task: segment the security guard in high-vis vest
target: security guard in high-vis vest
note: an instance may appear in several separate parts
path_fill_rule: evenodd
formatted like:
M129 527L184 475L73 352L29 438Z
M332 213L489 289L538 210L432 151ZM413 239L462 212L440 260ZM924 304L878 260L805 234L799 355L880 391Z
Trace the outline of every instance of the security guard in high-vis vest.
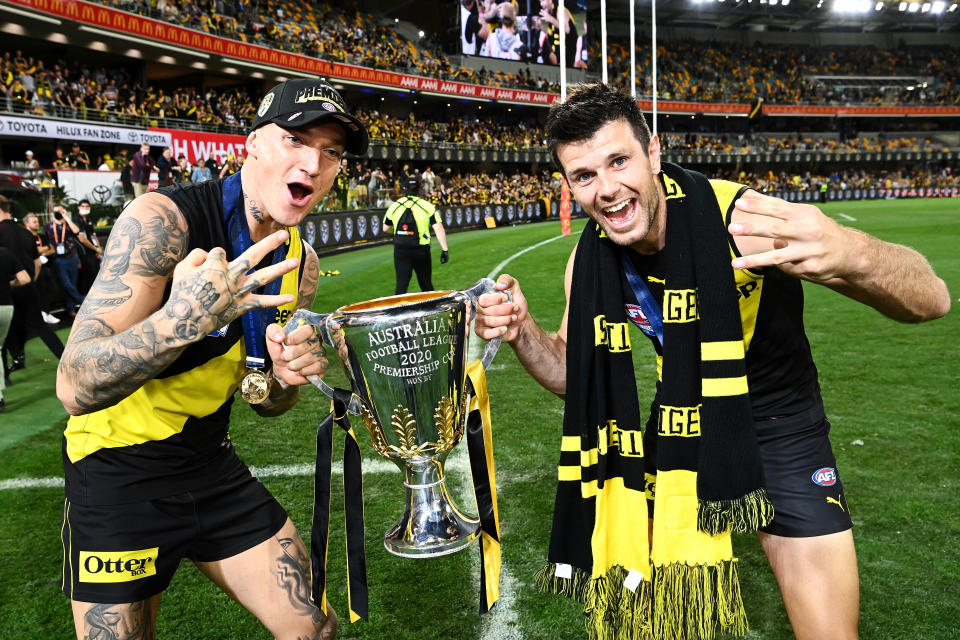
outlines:
M61 528L64 553L62 588L71 601L78 637L91 637L108 628L138 629L153 638L158 602L182 559L187 559L248 610L276 637L333 637L338 617L325 602L310 598L311 570L304 544L285 511L235 453L228 429L237 390L260 416L279 416L296 402L308 376L325 374L328 364L313 326L303 326L286 336L282 326L295 309L312 307L319 268L315 251L301 239L296 227L331 189L345 150L362 156L369 142L363 123L348 112L341 96L322 79L295 79L276 86L264 96L245 144L249 156L241 171L222 180L172 185L141 196L126 208L111 232L99 273L77 317L58 370L57 394L71 416L63 436L63 459L66 497Z
M407 292L412 272L416 272L417 278L421 291L430 291L434 289L432 281L432 262L430 250L430 230L431 226L436 235L442 250L440 260L442 264L449 261L449 253L445 231L439 213L432 203L416 195L419 184L415 177L411 177L405 182L408 194L398 199L387 209L383 221L383 228L394 234L394 258L396 277L395 296Z

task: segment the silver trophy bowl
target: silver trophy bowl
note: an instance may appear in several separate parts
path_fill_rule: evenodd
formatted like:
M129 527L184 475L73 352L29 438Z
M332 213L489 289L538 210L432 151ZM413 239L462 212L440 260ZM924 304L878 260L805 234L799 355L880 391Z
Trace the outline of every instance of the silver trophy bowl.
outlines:
M387 297L347 305L324 315L298 309L285 326L288 332L306 323L315 326L326 344L335 348L350 381L352 394L347 411L361 417L378 454L396 463L403 472L407 498L404 513L399 522L385 534L385 549L398 556L421 558L448 555L468 546L479 536L479 519L461 512L453 503L446 487L443 463L464 434L467 410L466 358L477 297L494 290L493 281L486 278L467 290L426 292ZM488 342L481 361L486 370L500 345L499 338ZM316 375L308 379L331 398L334 390Z

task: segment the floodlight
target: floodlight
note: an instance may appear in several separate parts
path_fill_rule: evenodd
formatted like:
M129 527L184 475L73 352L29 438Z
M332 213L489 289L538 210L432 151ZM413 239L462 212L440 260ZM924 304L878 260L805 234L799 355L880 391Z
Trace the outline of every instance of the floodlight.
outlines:
M782 0L781 3L782 6L788 6L790 2L790 0Z
M921 13L926 13L930 11L931 5L929 2L924 2L921 6Z
M954 3L949 7L948 12L954 12L957 8L958 4L956 3Z
M944 12L946 7L946 3L942 0L937 0L932 3L931 12L935 14L939 14Z
M881 1L876 3L875 8L876 11L881 11L883 7L883 2Z
M901 1L899 5L899 10L900 12L904 12L907 10L908 6L907 2L906 2Z
M913 13L917 12L920 8L919 4L915 2L911 3L910 3L908 8L908 12Z
M774 6L778 4L778 0L769 0L769 4L772 6Z

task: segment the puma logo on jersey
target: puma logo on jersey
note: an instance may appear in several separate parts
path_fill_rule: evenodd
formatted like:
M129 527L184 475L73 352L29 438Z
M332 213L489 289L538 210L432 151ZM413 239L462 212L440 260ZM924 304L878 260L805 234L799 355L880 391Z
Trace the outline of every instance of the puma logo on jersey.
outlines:
M840 501L839 498L842 497L838 495L838 498L839 499L835 499L829 496L826 497L826 502L829 504L835 504L843 511L845 511L844 507Z
M665 286L667 284L666 283L665 279L656 278L656 277L647 275L647 278L649 282L657 283L661 284Z

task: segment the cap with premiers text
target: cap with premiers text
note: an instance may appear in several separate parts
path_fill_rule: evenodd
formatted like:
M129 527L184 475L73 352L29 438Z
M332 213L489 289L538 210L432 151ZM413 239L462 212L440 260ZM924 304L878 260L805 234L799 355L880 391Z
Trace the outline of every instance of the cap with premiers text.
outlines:
M253 122L252 131L270 122L286 128L299 128L318 121L327 120L340 124L346 132L346 151L356 155L362 155L366 152L368 144L368 135L364 124L357 118L349 113L345 103L339 93L323 79L291 79L274 87L265 95L260 104Z

